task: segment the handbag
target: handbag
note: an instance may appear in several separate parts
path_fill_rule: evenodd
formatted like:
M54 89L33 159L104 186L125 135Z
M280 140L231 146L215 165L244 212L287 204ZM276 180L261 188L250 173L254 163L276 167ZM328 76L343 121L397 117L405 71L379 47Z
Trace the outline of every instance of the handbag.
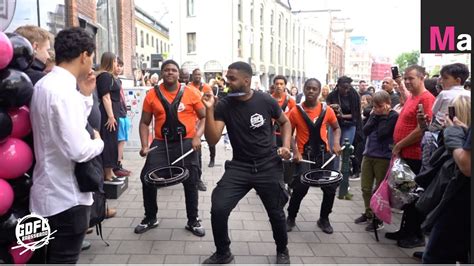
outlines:
M76 163L74 171L78 184L80 192L99 192L104 193L103 188L103 181L104 175L101 156L99 155L86 162ZM87 129L89 133L93 132L92 127L87 123Z
M391 173L391 169L396 158L397 157L393 156L390 162L390 164L387 170L386 176L370 199L370 207L375 215L381 220L385 222L390 224L392 215L390 203L390 189L388 181L389 177Z

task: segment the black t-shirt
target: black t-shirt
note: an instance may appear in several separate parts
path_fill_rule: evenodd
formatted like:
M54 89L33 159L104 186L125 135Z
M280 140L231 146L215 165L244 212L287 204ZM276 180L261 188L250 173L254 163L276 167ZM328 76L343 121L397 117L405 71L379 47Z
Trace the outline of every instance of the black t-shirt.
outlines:
M108 93L110 93L110 97L112 102L112 107L115 118L122 117L126 116L126 112L124 113L121 106L121 96L120 91L121 87L118 81L114 78L112 74L104 72L97 76L96 81L97 90L100 102L102 103L102 97ZM103 105L101 103L101 110L104 111Z
M256 91L254 91L253 97L246 101L240 101L230 97L226 97L220 100L217 104L214 115L216 120L223 121L226 125L233 151L233 159L241 161L248 161L257 160L269 157L276 152L276 147L273 138L273 134L272 119L277 119L281 116L282 112L281 108L271 95Z

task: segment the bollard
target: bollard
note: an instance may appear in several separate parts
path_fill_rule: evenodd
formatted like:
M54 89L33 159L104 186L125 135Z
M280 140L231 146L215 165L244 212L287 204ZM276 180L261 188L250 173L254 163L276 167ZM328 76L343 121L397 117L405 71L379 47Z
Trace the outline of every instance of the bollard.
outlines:
M352 198L352 194L348 193L349 186L350 166L350 157L354 150L354 147L349 143L349 139L345 137L343 145L345 147L341 154L342 159L341 172L343 176L342 180L339 187L339 194L338 198L340 199L344 199L351 200Z

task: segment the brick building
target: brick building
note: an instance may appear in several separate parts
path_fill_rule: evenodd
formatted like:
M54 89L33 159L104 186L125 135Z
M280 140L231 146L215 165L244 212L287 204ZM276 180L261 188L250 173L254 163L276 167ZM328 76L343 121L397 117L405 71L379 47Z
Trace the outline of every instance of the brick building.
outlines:
M35 1L27 0L18 0L14 1L5 1L6 5L4 9L8 11L0 17L0 31L11 32L21 25L34 25L39 26L49 31L54 35L64 28L75 26L79 26L85 29L96 37L96 42L97 48L95 61L99 64L101 53L108 51L113 52L125 61L124 75L129 78L133 78L132 74L132 70L136 65L135 51L134 21L135 23L134 5L133 0L39 0Z

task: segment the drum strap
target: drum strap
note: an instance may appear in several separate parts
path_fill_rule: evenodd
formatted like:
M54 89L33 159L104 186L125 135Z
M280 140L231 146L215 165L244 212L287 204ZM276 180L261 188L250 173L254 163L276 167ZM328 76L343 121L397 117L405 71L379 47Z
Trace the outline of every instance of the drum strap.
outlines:
M157 96L160 100L165 111L166 115L166 119L161 129L162 137L167 136L166 140L172 142L178 141L186 135L186 126L179 121L178 113L178 109L181 102L181 99L183 95L186 87L181 84L178 92L171 104L169 103L163 95L159 87L155 87L155 92Z
M312 160L316 162L319 168L322 164L322 159L323 153L321 152L325 150L325 144L321 137L320 133L322 125L326 112L326 103L321 103L321 113L319 117L313 123L301 105L297 105L298 110L305 121L310 134L307 142L304 146L304 155L306 155L308 160Z

